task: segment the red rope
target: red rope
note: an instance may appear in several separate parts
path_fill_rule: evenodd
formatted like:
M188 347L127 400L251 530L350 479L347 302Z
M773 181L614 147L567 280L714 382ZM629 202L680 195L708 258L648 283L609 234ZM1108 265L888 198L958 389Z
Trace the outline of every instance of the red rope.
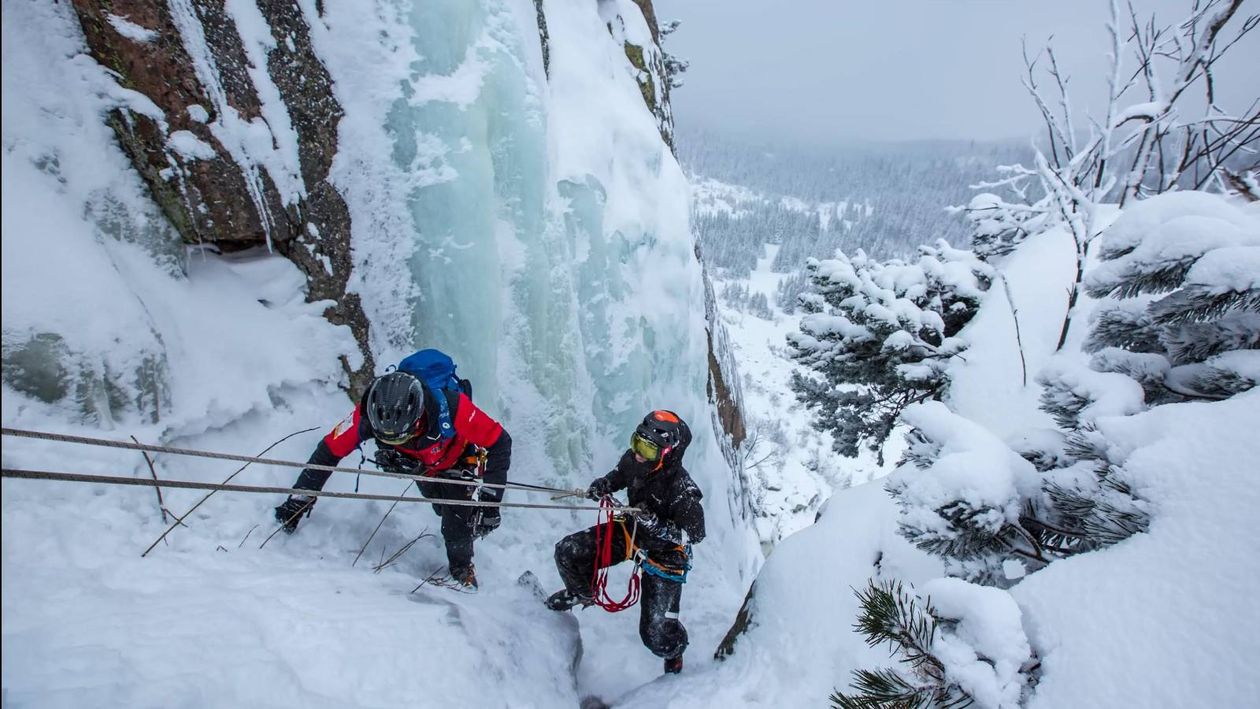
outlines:
M620 601L616 601L607 594L608 568L614 564L613 555L613 540L618 531L613 509L614 503L610 497L606 496L600 500L600 506L595 527L596 560L591 586L595 604L609 612L618 612L636 605L640 596L640 568L636 565L629 580L627 596Z

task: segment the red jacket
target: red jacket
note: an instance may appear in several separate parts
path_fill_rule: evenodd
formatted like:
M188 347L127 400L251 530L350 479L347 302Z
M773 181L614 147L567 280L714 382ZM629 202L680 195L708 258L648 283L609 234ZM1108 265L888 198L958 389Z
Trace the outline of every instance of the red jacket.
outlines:
M378 448L391 448L419 461L424 475L433 475L456 466L470 445L487 450L484 478L487 483L500 484L506 483L511 453L511 438L501 425L477 406L465 394L442 391L435 395L446 395L454 430L452 438L442 439L434 423L438 416L434 393L426 388L426 411L422 423L428 425L428 430L402 445L393 446L377 441ZM313 464L335 466L363 442L375 437L370 422L362 413L363 406L361 401L349 416L332 429L322 440L308 462ZM321 490L330 475L328 471L305 469L299 477L294 488ZM483 489L480 500L501 501L502 489Z

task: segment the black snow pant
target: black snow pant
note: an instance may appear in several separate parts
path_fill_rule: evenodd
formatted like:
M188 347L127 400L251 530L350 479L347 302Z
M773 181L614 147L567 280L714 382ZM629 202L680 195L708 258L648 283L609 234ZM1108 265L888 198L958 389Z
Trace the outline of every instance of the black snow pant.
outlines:
M472 565L474 549L474 530L480 508L475 506L434 504L433 509L441 518L441 532L445 543L448 559L448 567L452 571ZM471 500L475 487L427 481L417 482L417 486L424 497L432 499Z
M641 587L639 632L644 645L656 655L667 659L681 656L688 645L687 631L678 618L683 583L665 579L643 572L641 576ZM591 581L594 574L596 562L595 529L591 528L567 536L555 545L555 559L559 572L569 592L588 597L592 595ZM618 528L612 540L612 566L627 559L627 540Z

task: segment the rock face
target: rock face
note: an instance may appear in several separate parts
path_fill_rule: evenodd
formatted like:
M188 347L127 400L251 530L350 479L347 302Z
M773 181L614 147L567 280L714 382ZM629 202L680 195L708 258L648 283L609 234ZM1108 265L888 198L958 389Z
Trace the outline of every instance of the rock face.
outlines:
M670 98L670 83L664 60L666 55L661 47L661 35L652 0L631 0L639 8L650 36L642 36L626 25L627 19L619 15L609 20L609 29L615 38L622 41L627 58L637 71L635 77L646 104L655 118L663 141L674 151L674 123Z
M543 0L534 0L537 23L545 74L550 77L550 40L547 26L546 17L543 5Z
M306 276L308 301L333 301L324 314L333 324L350 326L363 356L357 367L343 357L353 397L361 391L375 369L368 344L368 323L357 294L345 292L350 273L350 217L344 200L327 178L337 149L337 126L344 113L334 97L330 75L312 49L307 21L298 3L266 2L244 9L209 0L72 0L93 59L116 73L120 84L145 96L153 105L114 110L108 118L121 145L149 187L157 203L187 244L210 244L226 251L265 245L293 261ZM237 18L246 11L259 13L240 23Z

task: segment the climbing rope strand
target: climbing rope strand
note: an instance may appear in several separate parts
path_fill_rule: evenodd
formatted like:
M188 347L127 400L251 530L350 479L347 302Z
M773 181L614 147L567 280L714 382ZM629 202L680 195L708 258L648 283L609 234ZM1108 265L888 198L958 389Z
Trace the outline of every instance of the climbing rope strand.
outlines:
M335 472L347 472L374 476L413 480L419 482L433 482L459 485L469 487L479 487L509 490L536 491L556 493L557 498L576 495L578 491L517 483L496 484L434 476L427 476L336 466L332 466L197 450L71 435L15 429L5 427L0 429L0 435L114 448L205 458ZM311 494L307 491L302 494Z
M440 499L359 493L305 490L292 488L209 483L173 480L156 481L145 478L132 478L116 476L27 470L0 468L0 477L16 479L41 480L149 487L159 485L163 487L253 493L303 495L317 497L329 497L349 499L410 502L458 506L541 509L588 510L602 511L603 507L506 502L492 502L476 500ZM613 507L613 511L638 512L636 507Z

